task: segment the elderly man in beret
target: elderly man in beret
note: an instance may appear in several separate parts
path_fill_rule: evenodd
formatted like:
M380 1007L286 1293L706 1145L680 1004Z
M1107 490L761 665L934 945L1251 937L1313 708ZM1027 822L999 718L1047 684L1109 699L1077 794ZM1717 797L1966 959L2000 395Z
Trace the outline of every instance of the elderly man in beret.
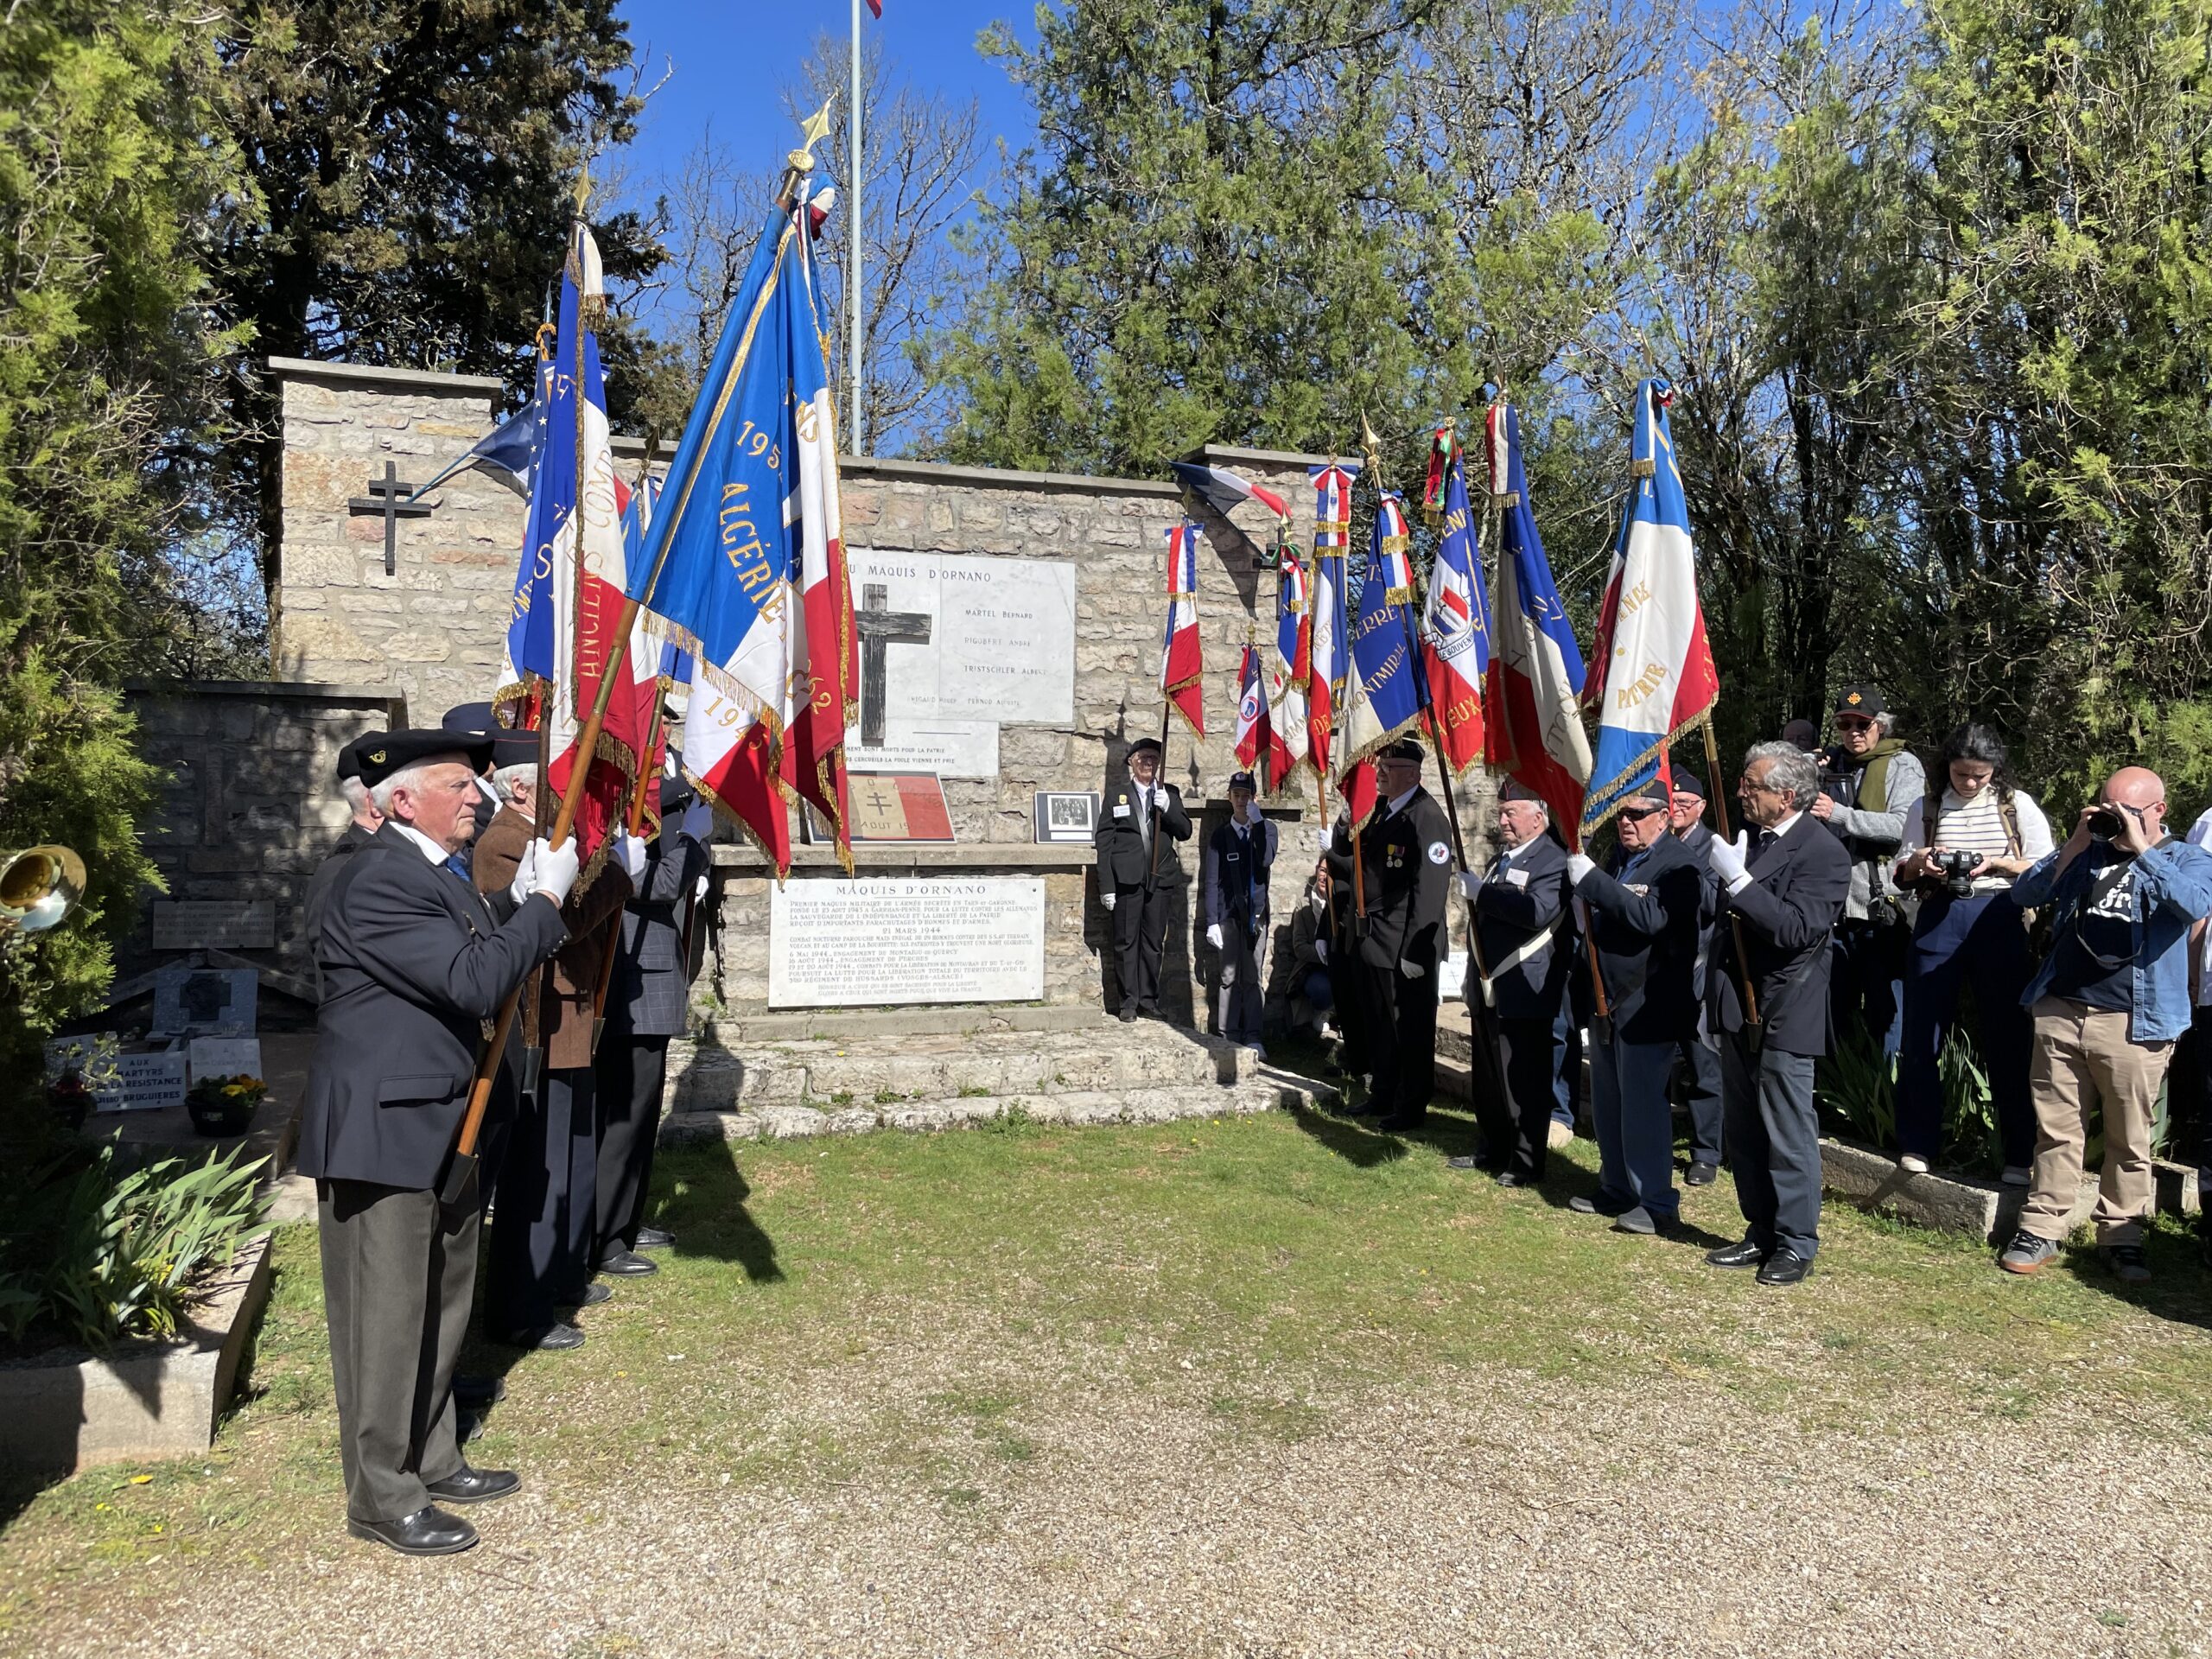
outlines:
M386 822L360 843L330 884L315 945L323 988L296 1166L316 1181L324 1287L351 1534L410 1554L453 1554L478 1541L474 1527L438 1505L488 1501L517 1490L516 1474L470 1469L456 1440L450 1380L470 1313L480 1211L473 1198L446 1207L437 1191L452 1157L481 1046L503 1002L567 936L559 909L579 871L575 847L534 842L513 875L513 913L499 924L461 868L488 746L439 731L401 731L360 747L358 774Z

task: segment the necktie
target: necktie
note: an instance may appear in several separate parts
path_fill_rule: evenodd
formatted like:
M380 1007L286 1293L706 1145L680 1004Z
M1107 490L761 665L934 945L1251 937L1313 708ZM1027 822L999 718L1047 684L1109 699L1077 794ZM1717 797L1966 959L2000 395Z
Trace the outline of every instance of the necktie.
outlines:
M1761 830L1753 844L1753 857L1758 856L1764 853L1776 844L1777 837L1772 830Z
M1152 790L1147 787L1141 791L1140 830L1141 842L1146 849L1149 850L1153 835L1152 806Z
M448 855L441 866L474 889L473 874L467 856L460 852Z

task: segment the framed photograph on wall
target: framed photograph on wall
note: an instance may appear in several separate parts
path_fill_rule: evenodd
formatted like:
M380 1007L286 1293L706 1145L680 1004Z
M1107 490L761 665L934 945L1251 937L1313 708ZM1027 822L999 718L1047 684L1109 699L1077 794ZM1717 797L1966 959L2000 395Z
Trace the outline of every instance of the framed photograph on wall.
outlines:
M1074 791L1038 791L1034 797L1035 826L1034 840L1037 843L1088 842L1092 839L1098 819L1102 797L1096 792Z

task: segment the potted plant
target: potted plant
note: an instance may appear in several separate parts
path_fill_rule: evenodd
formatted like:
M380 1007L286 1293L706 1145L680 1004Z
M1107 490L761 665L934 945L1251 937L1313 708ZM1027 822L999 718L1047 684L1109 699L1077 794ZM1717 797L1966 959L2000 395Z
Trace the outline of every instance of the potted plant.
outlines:
M196 1131L210 1137L232 1136L245 1134L266 1090L262 1079L241 1074L229 1077L204 1077L194 1083L187 1096L188 1109Z

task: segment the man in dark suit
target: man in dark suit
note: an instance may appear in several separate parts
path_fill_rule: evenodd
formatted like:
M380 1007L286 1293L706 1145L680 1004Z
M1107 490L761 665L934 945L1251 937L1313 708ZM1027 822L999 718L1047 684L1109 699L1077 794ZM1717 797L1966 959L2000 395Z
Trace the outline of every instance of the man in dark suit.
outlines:
M1189 839L1193 830L1175 786L1158 780L1162 745L1148 736L1132 744L1128 755L1128 780L1108 791L1094 840L1097 853L1101 903L1110 913L1121 992L1120 1019L1128 1023L1141 1014L1160 1017L1159 985L1161 956L1175 893L1186 887L1188 878L1173 844Z
M463 1115L480 1045L504 1001L566 936L558 909L579 868L573 842L557 850L536 842L516 874L517 909L500 926L457 866L470 836L483 749L439 732L397 732L360 749L359 773L388 821L353 854L331 885L316 941L322 988L296 1166L316 1181L326 1306L347 1496L348 1532L414 1555L453 1553L477 1541L473 1527L435 1505L503 1497L520 1484L513 1473L469 1469L457 1445L449 1382L467 1320L474 1280L479 1209L473 1197L448 1211L437 1194Z
M1725 1151L1719 1050L1695 1031L1677 1046L1677 1058L1688 1076L1687 1102L1690 1124L1690 1162L1683 1178L1686 1186L1712 1185ZM1700 944L1694 969L1694 992L1700 1008L1705 1007L1715 921L1719 912L1719 888L1709 870L1706 849L1714 834L1702 821L1708 803L1705 785L1696 774L1677 763L1673 768L1669 819L1672 833L1689 852L1703 879Z
M485 1327L495 1342L531 1349L563 1351L582 1346L584 1332L558 1313L607 1299L607 1287L594 1283L598 1147L594 1104L594 1008L609 937L645 861L644 847L618 830L608 841L606 864L568 896L562 912L569 934L543 983L524 995L521 1023L524 1044L543 1047L543 1071L534 1096L521 1099L502 1154L486 1286ZM508 888L532 841L539 784L535 736L517 732L498 737L496 779L505 802L476 847L471 867L476 888L487 894Z
M673 1236L642 1224L661 1111L670 1040L689 1030L688 923L709 865L714 811L683 780L663 778L659 782L660 833L650 845L639 889L622 914L620 946L608 1000L607 1023L594 1059L594 1108L598 1128L596 1253L599 1270L621 1277L653 1273L657 1265L639 1250L672 1245Z
M1815 1058L1827 1053L1829 948L1851 885L1851 855L1807 810L1821 788L1817 762L1789 743L1758 743L1748 751L1738 794L1745 819L1758 833L1732 846L1714 836L1707 848L1708 866L1720 885L1723 920L1716 936L1708 992L1708 1018L1720 1035L1726 1130L1748 1232L1742 1242L1709 1253L1707 1261L1723 1268L1757 1268L1761 1284L1793 1285L1806 1277L1816 1250L1822 1167L1812 1090ZM1738 979L1749 969L1758 1020L1747 1017ZM1747 961L1738 961L1735 942L1738 923Z
M384 820L360 775L360 754L365 746L374 747L385 741L390 734L381 730L366 733L343 747L338 755L335 770L338 789L349 808L352 821L336 845L312 874L304 898L302 938L312 965L329 889L353 855L371 840Z
M1368 1108L1386 1133L1420 1127L1433 1092L1438 963L1446 951L1446 905L1453 868L1449 826L1441 809L1420 785L1424 750L1415 740L1402 739L1380 752L1374 761L1377 804L1357 834L1358 883L1364 902L1363 921L1356 920L1344 950L1355 961L1372 1083ZM1328 854L1332 885L1352 891L1354 846L1348 825L1339 823Z
M1201 861L1202 912L1208 941L1219 957L1220 976L1217 1030L1221 1035L1264 1056L1262 1043L1264 963L1270 913L1268 888L1278 842L1277 826L1260 814L1255 779L1249 772L1237 772L1227 783L1231 817L1211 833Z
M1676 1047L1685 1040L1694 1041L1699 1014L1694 977L1707 877L1685 845L1668 833L1669 799L1658 779L1624 800L1617 820L1617 845L1604 868L1580 853L1567 858L1573 893L1589 909L1591 944L1596 950L1609 999L1611 1022L1593 1021L1592 1115L1600 1155L1599 1188L1594 1196L1572 1198L1572 1209L1614 1217L1617 1230L1642 1234L1671 1230L1679 1219L1679 1200L1673 1184L1672 1121L1667 1086Z
M1501 791L1497 830L1503 849L1485 873L1469 872L1461 878L1475 909L1478 936L1488 982L1474 969L1468 997L1478 1044L1495 1035L1507 1097L1478 1103L1491 1170L1503 1186L1530 1185L1541 1180L1546 1166L1550 1119L1555 1099L1555 1027L1567 997L1577 936L1568 899L1567 854L1551 832L1548 808L1532 791L1509 779Z

